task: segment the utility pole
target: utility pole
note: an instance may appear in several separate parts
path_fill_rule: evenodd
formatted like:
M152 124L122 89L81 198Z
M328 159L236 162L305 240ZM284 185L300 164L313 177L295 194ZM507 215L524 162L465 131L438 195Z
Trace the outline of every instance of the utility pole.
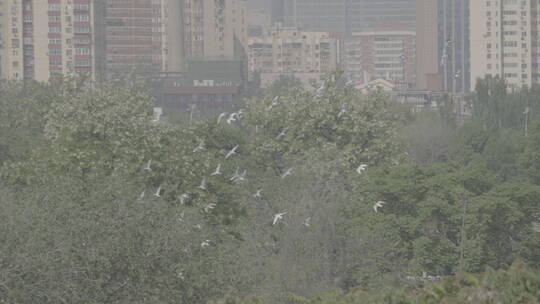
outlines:
M530 112L530 108L528 107L527 106L524 112L525 118L525 137L528 137L528 117Z
M466 236L465 231L465 220L468 202L468 197L465 197L465 199L463 205L463 209L461 227L460 247L459 268L459 272L463 272L464 264L463 266L464 254L464 245L463 243Z

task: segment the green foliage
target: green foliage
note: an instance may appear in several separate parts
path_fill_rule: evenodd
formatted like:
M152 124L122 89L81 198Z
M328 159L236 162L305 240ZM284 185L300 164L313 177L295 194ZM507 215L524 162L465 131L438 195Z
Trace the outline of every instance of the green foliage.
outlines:
M363 95L343 84L341 73L326 76L323 88L310 93L290 79L282 79L263 97L253 97L232 124L212 118L181 126L152 121L152 99L136 84L86 86L82 81L59 79L47 84L1 82L0 145L0 302L16 303L458 303L471 299L504 303L519 293L522 303L535 302L537 273L517 264L507 272L488 272L485 276L461 275L443 280L423 290L410 290L424 285L423 274L449 276L461 271L480 272L490 267L503 269L519 258L536 270L540 267L540 234L533 230L533 222L539 222L540 180L539 175L540 125L531 113L526 137L521 112L508 115L509 99L535 109L535 90L505 92L503 83L489 78L479 84L474 118L460 128L454 124L450 101L438 113L426 111L404 121L405 113L380 90ZM242 180L230 178L235 172L246 172ZM512 282L510 290L500 286L502 279ZM378 201L387 202L375 212L373 205ZM285 217L274 223L274 215L283 212ZM368 165L366 171L356 172L360 164ZM236 155L224 157L237 145ZM210 175L219 166L222 175Z

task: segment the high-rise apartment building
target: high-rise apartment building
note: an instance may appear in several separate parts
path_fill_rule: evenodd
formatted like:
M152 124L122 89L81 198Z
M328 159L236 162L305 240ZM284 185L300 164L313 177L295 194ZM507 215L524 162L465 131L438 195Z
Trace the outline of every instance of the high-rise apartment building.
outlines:
M282 7L284 25L288 27L294 27L308 31L325 31L342 34L345 32L346 26L346 18L347 14L346 9L347 0L335 0L331 1L323 0L283 0ZM277 19L276 15L273 19ZM273 0L277 1L281 0Z
M540 56L539 49L538 23L539 3L535 0L493 0L491 1L471 1L471 15L475 16L471 21L471 49L473 50L471 60L471 87L475 87L477 78L481 78L487 75L498 76L504 78L508 84L514 87L537 86L540 80L539 60Z
M347 24L347 31L351 32L364 31L384 31L401 30L414 31L416 17L415 0L346 0L345 4Z
M245 0L184 0L183 13L184 53L187 58L236 58L246 45L247 39L247 12Z
M416 80L416 54L415 45L416 35L414 31L376 31L374 32L360 32L352 33L346 44L346 60L345 69L351 80L357 81L365 83L374 79L381 78L395 82L401 89L414 87Z
M339 60L339 39L328 32L318 32L302 31L295 28L285 28L277 27L260 37L249 37L248 50L249 69L250 73L259 73L264 82L270 82L282 75L293 75L301 80L304 78L311 78L318 81L321 75L328 72L334 71L338 68Z
M416 3L417 16L416 21L416 73L417 77L416 82L416 88L422 90L427 90L442 91L443 87L442 74L439 74L439 61L438 42L439 38L438 15L438 2L431 0L417 0Z
M96 20L101 28L100 32L101 36L95 38L102 39L101 48L97 50L102 54L101 60L105 60L105 72L108 78L115 78L122 74L133 72L139 74L156 74L163 70L167 56L164 52L167 41L166 28L167 17L164 13L167 9L165 0L126 0L122 1L112 0L102 0L104 7L101 14ZM171 15L179 15L178 12L170 11Z
M0 2L0 77L6 79L22 79L24 74L23 45L23 32L24 32L22 19L23 9L22 0L16 1L4 1Z
M416 21L417 41L417 89L426 90L445 91L453 93L465 93L470 91L470 57L469 0L416 0L417 17Z
M470 54L471 50L470 45L470 19L475 20L477 16L470 13L469 6L469 2L472 4L483 1L471 0L438 0L438 28L439 34L438 45L440 72L443 76L443 87L445 91L456 93L465 93L470 91Z
M86 74L90 77L94 77L93 42L93 23L92 4L90 0L50 0L42 1L20 0L2 1L2 8L0 17L2 46L0 52L1 70L1 77L8 79L35 79L39 81L47 81L54 74L70 75L75 74Z
M335 0L331 1L323 0L273 0L273 20L283 20L283 23L287 26L297 27L303 30L328 31L344 35L360 31L380 31L403 30L414 30L415 26L415 0ZM283 14L282 19L278 14Z

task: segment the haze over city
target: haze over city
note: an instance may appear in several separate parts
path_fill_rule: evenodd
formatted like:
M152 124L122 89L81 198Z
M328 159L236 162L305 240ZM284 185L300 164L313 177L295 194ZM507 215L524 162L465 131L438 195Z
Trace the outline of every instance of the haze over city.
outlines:
M540 1L532 0L0 0L0 303L46 303L325 304L540 303Z

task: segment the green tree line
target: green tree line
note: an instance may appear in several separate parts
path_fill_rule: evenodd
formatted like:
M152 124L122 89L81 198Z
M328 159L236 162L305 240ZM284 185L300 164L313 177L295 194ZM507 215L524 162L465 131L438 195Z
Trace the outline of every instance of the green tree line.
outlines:
M323 86L308 91L282 80L270 89L247 100L243 109L195 122L189 126L163 123L152 117L153 100L138 83L87 86L69 79L48 84L0 82L0 301L7 303L208 303L228 299L260 299L261 303L417 303L406 300L418 296L428 303L437 303L439 288L457 298L476 297L465 290L487 290L507 276L515 278L517 289L533 290L521 303L538 301L538 269L540 265L540 233L534 229L540 215L540 145L539 94L533 88L510 92L499 78L481 80L472 99L473 116L460 126L452 111L426 109L414 115L379 90L363 95L347 85L339 73L326 76ZM422 291L411 280L426 278L450 278ZM487 277L468 276L469 284L452 275L510 268L509 273L488 271ZM388 299L384 291L406 290ZM382 299L370 302L369 295Z

